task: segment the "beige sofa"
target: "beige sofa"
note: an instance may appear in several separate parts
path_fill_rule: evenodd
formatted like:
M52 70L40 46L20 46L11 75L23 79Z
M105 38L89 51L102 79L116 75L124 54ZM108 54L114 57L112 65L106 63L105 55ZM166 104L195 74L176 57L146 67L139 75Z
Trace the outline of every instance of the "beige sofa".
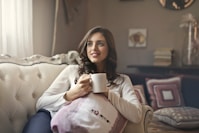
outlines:
M70 51L66 54L62 54L56 55L52 57L47 57L39 55L34 55L30 57L24 58L16 58L5 55L0 55L0 133L21 133L24 126L32 114L33 115L35 112L35 104L37 100L41 95L45 91L60 72L66 67L70 64L79 63L79 57L77 51ZM152 110L149 106L143 105L143 116L142 121L138 124L128 123L125 129L125 133L147 133L147 128L148 124L151 119L152 115Z

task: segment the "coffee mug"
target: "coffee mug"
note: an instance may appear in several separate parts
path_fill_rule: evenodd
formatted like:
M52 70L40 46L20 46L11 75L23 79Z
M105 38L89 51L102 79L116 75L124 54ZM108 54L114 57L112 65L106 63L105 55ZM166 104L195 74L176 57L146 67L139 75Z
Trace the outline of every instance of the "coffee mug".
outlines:
M93 93L100 93L107 92L107 87L106 86L107 82L106 73L94 73L96 74L91 74L92 89Z

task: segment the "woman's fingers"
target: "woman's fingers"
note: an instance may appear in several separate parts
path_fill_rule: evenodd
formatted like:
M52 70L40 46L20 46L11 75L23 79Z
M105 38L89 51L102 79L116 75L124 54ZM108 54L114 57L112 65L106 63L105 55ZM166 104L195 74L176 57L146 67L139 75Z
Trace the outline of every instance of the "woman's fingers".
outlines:
M92 89L90 75L86 74L84 74L81 76L80 77L77 83L78 88L77 86L80 96L83 96L87 94L92 91Z

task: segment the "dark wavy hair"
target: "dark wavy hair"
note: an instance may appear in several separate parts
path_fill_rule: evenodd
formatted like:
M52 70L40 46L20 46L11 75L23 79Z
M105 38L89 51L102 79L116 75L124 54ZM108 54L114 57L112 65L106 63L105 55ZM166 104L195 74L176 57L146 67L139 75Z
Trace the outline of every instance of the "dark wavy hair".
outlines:
M81 60L82 62L80 66L79 73L80 75L84 73L88 73L86 74L93 73L97 73L96 65L89 60L87 55L87 51L86 51L88 39L94 34L97 33L101 33L104 37L107 43L108 47L108 55L106 59L105 60L105 69L107 76L108 81L112 84L114 79L115 79L119 76L116 72L117 64L117 56L114 39L112 34L108 29L98 26L89 30L84 37L80 43L78 47L78 51L80 55Z

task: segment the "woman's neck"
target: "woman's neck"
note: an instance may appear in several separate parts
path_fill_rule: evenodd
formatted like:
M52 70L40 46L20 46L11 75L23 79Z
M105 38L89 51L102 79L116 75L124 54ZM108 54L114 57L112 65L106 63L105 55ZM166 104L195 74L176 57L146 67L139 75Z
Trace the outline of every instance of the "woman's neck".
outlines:
M98 74L99 73L105 72L105 68L103 63L99 64L96 64Z

